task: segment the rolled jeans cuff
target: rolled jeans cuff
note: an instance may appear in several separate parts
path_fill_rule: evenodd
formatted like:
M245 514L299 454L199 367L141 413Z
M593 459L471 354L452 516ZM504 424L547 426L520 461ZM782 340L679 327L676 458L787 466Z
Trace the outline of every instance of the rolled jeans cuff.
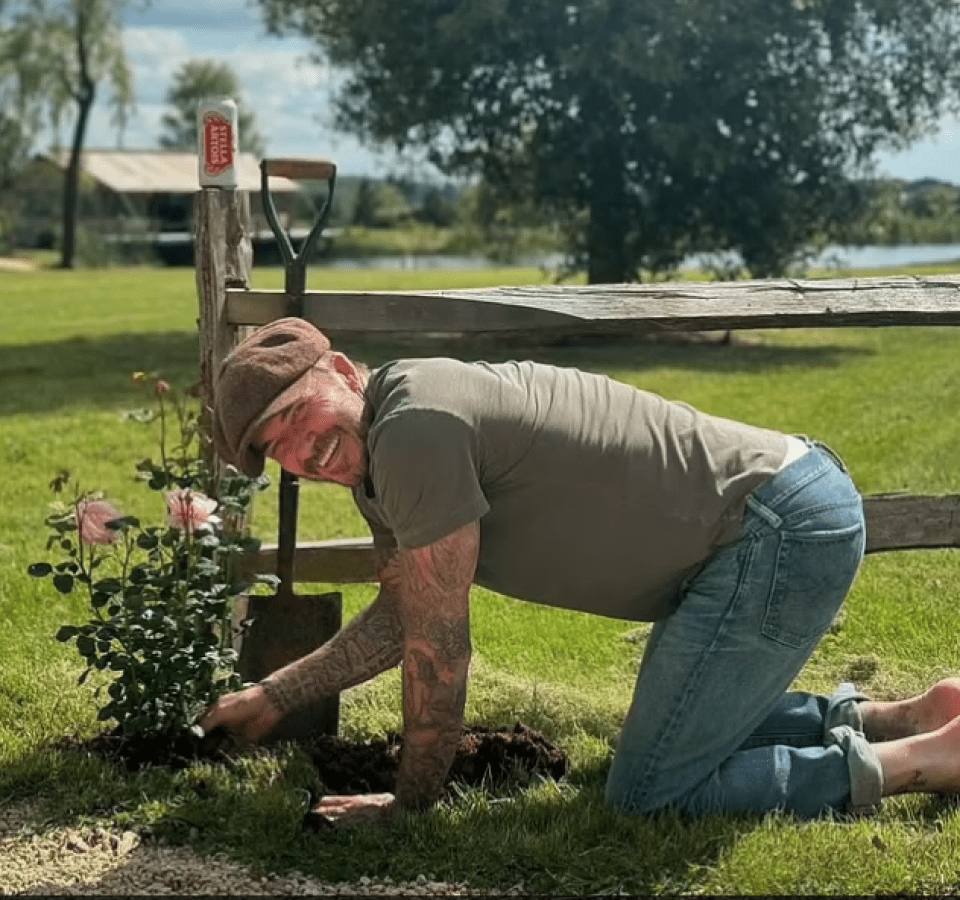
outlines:
M841 725L830 730L826 736L826 745L838 745L845 754L850 780L850 800L848 810L852 814L872 813L880 804L883 793L883 772L877 755L864 736L849 725Z
M855 732L863 733L863 721L859 705L860 701L868 699L866 695L856 689L852 683L845 682L840 684L836 692L829 698L824 716L824 731L825 735L835 728L841 726L850 726Z

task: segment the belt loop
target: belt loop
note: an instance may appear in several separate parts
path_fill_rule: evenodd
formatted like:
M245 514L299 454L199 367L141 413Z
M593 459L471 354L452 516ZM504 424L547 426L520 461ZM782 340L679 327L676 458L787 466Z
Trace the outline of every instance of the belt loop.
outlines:
M826 444L817 440L810 441L813 445L813 446L825 453L837 466L844 474L850 474L845 464L838 454L834 451Z
M779 528L783 521L781 517L770 509L752 494L747 497L746 502L749 509L764 520L774 528Z

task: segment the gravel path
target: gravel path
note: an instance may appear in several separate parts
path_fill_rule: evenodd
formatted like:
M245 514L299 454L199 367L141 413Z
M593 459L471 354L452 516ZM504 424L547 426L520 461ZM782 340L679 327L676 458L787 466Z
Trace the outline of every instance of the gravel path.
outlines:
M421 875L415 882L401 883L363 878L356 884L327 884L301 874L263 875L221 855L199 857L186 848L143 842L135 832L98 827L54 828L37 827L39 818L34 804L16 804L0 811L0 896L21 895L48 896L52 894L96 896L121 895L239 895L281 896L294 895L444 895L451 896L490 895L490 891L471 890L467 885L433 882Z

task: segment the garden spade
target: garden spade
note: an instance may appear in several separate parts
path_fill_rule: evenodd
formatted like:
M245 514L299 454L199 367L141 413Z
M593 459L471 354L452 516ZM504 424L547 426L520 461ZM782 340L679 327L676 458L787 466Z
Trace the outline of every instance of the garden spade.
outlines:
M318 648L340 629L342 614L342 595L338 592L310 595L295 593L293 589L299 483L296 476L282 469L279 492L279 522L277 558L278 589L274 595L249 596L246 615L247 627L243 634L238 665L244 682L259 681L272 672ZM270 740L292 739L318 733L336 735L338 730L339 696L321 698L305 709L299 709L282 721L270 735Z
M243 681L258 681L277 669L313 651L332 637L341 628L342 598L339 592L311 595L298 594L293 591L299 487L298 477L281 469L279 492L279 521L277 555L278 589L274 596L252 596L248 598L247 627L242 639L238 666ZM285 287L289 315L302 315L307 260L328 217L332 200L336 169L333 163L320 160L262 160L261 167L261 195L264 211L278 242L285 265ZM270 175L328 181L326 200L298 253L294 252L290 238L281 226L269 189ZM270 736L270 740L289 739L319 733L335 735L338 730L339 696L321 698L307 709L299 709L280 723Z

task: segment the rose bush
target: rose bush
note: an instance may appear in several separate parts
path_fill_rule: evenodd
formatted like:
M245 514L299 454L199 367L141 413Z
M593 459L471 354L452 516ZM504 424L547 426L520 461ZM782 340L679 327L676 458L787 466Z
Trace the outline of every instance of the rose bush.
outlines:
M62 626L56 636L62 642L72 641L87 665L79 680L82 684L95 669L112 677L98 687L99 720L114 720L124 736L172 733L192 724L201 710L225 691L239 687L231 623L233 600L251 586L237 576L237 556L257 549L260 543L239 529L256 492L268 486L267 478L250 479L229 467L215 476L208 440L193 405L156 377L138 374L137 381L153 386L157 407L131 414L136 421L159 424L160 461L145 459L136 464L137 475L151 490L164 494L165 519L161 525L143 525L95 492L81 492L66 472L60 472L50 485L59 498L45 522L51 531L46 548L65 556L60 562L38 562L28 567L31 575L50 578L60 593L85 592L91 618L83 624ZM171 419L175 419L177 436L171 441ZM255 581L276 581L258 575Z

